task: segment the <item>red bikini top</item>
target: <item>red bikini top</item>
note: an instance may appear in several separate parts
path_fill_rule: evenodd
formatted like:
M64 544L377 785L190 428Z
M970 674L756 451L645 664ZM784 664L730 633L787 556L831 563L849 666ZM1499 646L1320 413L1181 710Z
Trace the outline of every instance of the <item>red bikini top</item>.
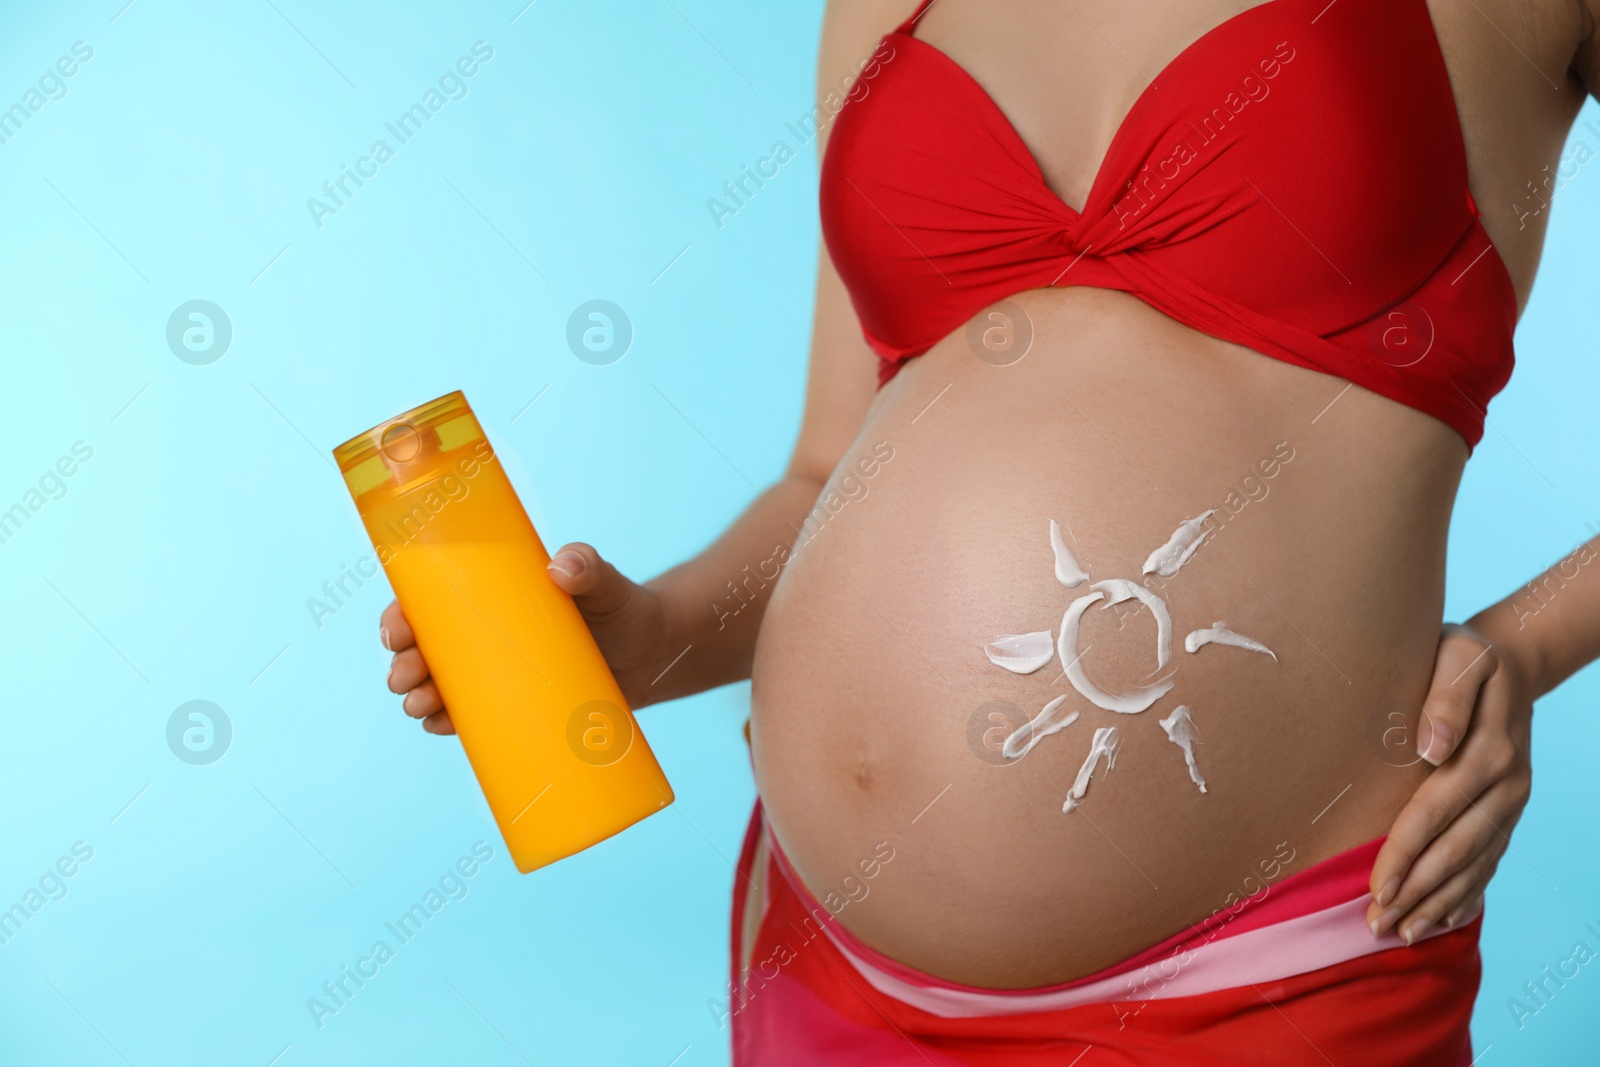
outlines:
M1443 420L1473 446L1482 436L1487 402L1509 381L1513 360L1516 292L1471 197L1458 112L1426 0L1269 0L1223 22L1182 51L1140 95L1118 129L1081 212L1055 196L1022 138L987 92L955 60L911 34L929 0L882 42L837 117L822 166L820 202L824 239L880 365L880 382L991 304L1025 289L1074 284L1126 291L1183 324L1281 360L1343 378Z

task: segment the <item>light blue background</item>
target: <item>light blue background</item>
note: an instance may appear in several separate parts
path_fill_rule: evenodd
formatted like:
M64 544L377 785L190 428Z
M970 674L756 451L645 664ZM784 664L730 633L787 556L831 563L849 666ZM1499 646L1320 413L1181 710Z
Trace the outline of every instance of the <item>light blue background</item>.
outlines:
M0 150L0 347L6 378L0 509L18 501L80 439L94 455L0 552L6 726L0 740L0 906L10 905L79 839L95 854L0 952L0 1065L423 1063L725 1064L727 1038L706 1006L725 984L729 884L752 793L743 741L744 685L645 712L642 722L678 792L678 804L616 839L527 878L514 873L457 743L423 736L385 692L374 617L390 596L380 578L317 626L306 602L370 550L326 450L379 419L454 388L466 389L548 542L590 539L633 576L648 576L701 549L784 464L798 421L817 235L814 152L783 125L811 108L819 4L745 6L711 0L405 5L112 2L4 6L0 107L10 106L79 39L95 54ZM1593 430L1597 391L1593 251L1600 243L1600 163L1561 190L1539 287L1519 333L1521 365L1469 470L1451 544L1449 614L1459 618L1516 587L1600 525ZM1600 923L1600 838L1595 831L1596 674L1590 670L1539 705L1536 793L1491 893L1476 1036L1486 1064L1568 1062L1594 1044L1600 964L1590 965L1519 1032L1505 1002ZM479 839L495 850L465 899L451 903L320 1030L305 1006ZM609 368L584 365L564 345L567 315L594 297L621 304L636 328L632 351ZM231 350L209 367L176 360L163 336L173 308L196 297L221 304L234 326ZM233 722L232 748L210 767L183 764L166 748L167 717L189 699L216 701ZM495 57L405 146L382 129L482 39ZM718 229L705 201L781 139L799 156ZM397 154L319 229L305 202L382 136Z

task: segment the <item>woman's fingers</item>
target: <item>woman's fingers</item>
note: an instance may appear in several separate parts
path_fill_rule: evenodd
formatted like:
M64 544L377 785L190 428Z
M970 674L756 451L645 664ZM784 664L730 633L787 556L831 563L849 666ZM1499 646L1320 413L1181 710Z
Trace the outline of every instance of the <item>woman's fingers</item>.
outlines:
M1470 627L1446 626L1419 726L1418 755L1436 767L1401 812L1374 865L1368 919L1375 935L1395 931L1410 944L1439 927L1466 921L1476 913L1489 880L1510 843L1509 836L1527 801L1531 787L1527 727L1531 709L1525 672L1514 658L1502 660L1491 642Z
M1451 766L1434 772L1425 780L1398 816L1377 857L1369 885L1374 896L1367 917L1381 935L1440 882L1465 864L1477 852L1504 840L1526 800L1523 776L1511 775L1501 765L1500 744L1487 739L1471 742ZM1495 856L1505 847L1499 843Z
M407 715L421 720L425 732L448 736L456 732L436 685L430 677L427 665L416 646L414 634L404 616L397 601L392 601L382 612L380 618L380 641L386 649L395 652L387 678L387 687L396 694L405 694L400 705Z
M1369 885L1374 899L1369 911L1369 920L1376 918L1389 908L1395 906L1402 884L1425 849L1451 826L1468 804L1488 783L1482 780L1469 782L1468 767L1455 766L1432 773L1422 784L1397 816L1375 861Z
M1437 654L1432 684L1424 702L1419 723L1417 753L1423 759L1437 767L1450 757L1467 734L1481 687L1494 672L1499 662L1492 645L1467 628L1456 624L1445 626Z
M562 590L573 596L586 619L603 618L623 614L633 607L638 587L602 558L593 547L580 542L567 544L555 553L548 567L549 575Z
M434 682L430 678L423 681L407 693L402 701L402 708L406 714L414 718L424 718L444 708L443 700Z
M408 716L422 720L425 731L437 734L455 734L455 729L444 706L443 699L434 681L427 676L426 667L416 649L412 648L395 656L395 667L391 671L389 686L392 691L405 694L400 706Z
M1473 857L1469 863L1446 879L1433 891L1416 904L1394 927L1396 933L1408 944L1414 944L1437 927L1449 928L1475 915L1485 889L1497 866L1501 850L1487 850Z
M401 610L398 601L392 601L380 614L380 642L384 648L392 652L398 652L415 645L415 637Z
M1470 805L1494 797L1490 819L1515 821L1522 803L1514 798L1527 781L1526 773L1518 774L1520 751L1509 722L1516 699L1492 645L1470 628L1451 624L1444 629L1419 731L1419 749L1431 761L1447 762L1427 778L1400 813L1375 863L1370 885L1374 898L1368 914L1380 933L1471 857L1441 848L1427 864L1412 870L1432 841L1454 825ZM1477 816L1470 839L1482 848L1496 832ZM1458 833L1446 844L1450 850L1470 846Z
M386 684L392 693L403 694L415 688L429 676L429 671L419 651L413 646L394 655Z
M1456 824L1471 798L1464 795L1454 781L1444 782L1442 771L1425 781L1397 818L1375 862L1371 885L1374 898L1368 909L1368 920L1376 935L1384 933L1428 891L1470 858L1474 839L1481 848L1486 828L1481 819L1460 829Z
M1482 883L1469 893L1463 902L1447 913L1444 922L1445 926L1452 928L1459 926L1462 922L1469 921L1482 911L1487 883L1495 872L1491 869L1482 876Z
M1509 845L1509 836L1527 799L1523 777L1514 775L1497 779L1478 797L1467 803L1463 792L1463 809L1450 825L1433 839L1403 875L1393 894L1386 900L1369 905L1369 922L1377 935L1407 925L1423 902L1432 899L1462 871L1485 869L1490 875ZM1444 901L1439 913L1428 917L1436 923L1464 901L1466 890L1459 890L1454 898Z

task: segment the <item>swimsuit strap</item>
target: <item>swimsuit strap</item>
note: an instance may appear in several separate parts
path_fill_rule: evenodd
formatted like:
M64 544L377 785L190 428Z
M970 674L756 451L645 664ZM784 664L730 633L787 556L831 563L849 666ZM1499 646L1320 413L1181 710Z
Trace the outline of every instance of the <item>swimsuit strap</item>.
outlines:
M913 35L915 25L935 0L921 0L911 16L898 26L895 32L909 36Z

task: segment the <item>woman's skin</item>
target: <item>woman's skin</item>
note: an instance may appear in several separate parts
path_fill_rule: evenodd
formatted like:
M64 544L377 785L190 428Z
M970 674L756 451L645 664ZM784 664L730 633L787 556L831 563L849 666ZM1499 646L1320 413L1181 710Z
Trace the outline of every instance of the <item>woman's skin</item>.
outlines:
M1389 832L1371 878L1373 929L1415 937L1473 916L1528 795L1531 703L1600 654L1600 586L1583 565L1558 571L1559 594L1537 612L1510 597L1459 626L1441 626L1446 532L1467 449L1453 429L1397 402L1191 331L1125 294L1089 289L1036 290L1014 296L1035 331L1028 357L1001 370L976 361L958 330L877 392L874 361L824 247L821 251L804 424L787 473L703 554L641 586L620 575L587 544L561 548L550 573L574 597L635 708L750 677L755 775L774 831L803 880L823 894L882 840L894 844L898 861L841 920L866 942L909 965L970 985L1019 988L1076 978L1121 960L1250 891L1246 877L1293 850L1277 877ZM1112 134L1146 81L1194 38L1250 4L939 0L916 30L986 87L1032 149L1051 187L1070 204L1081 204ZM1437 0L1430 4L1461 115L1472 192L1524 306L1549 218L1526 189L1552 170L1586 90L1600 83L1600 0ZM1179 523L1237 492L1245 475L1271 490L1236 512L1163 590L1179 642L1175 691L1145 714L1119 717L1069 696L1083 717L1017 762L992 760L982 742L996 700L1029 716L1068 687L1055 664L1024 678L992 668L979 649L994 634L1057 627L1070 594L1051 578L1046 519L1067 523L1073 549L1095 578L1130 576ZM1080 645L1086 670L1107 689L1128 689L1154 667L1149 614L1090 610ZM819 64L819 93L833 89L909 11L907 0L851 0L828 5ZM431 733L453 729L397 604L382 616L384 645L396 653L388 685ZM1114 771L1097 773L1082 808L1063 816L1060 804L1097 726L1116 725L1125 740ZM1209 791L1200 796L1156 721L1180 701L1193 709ZM1279 661L1234 648L1181 652L1181 635L1219 619L1271 646ZM814 503L849 499L795 544ZM1428 762L1395 756L1397 730Z

